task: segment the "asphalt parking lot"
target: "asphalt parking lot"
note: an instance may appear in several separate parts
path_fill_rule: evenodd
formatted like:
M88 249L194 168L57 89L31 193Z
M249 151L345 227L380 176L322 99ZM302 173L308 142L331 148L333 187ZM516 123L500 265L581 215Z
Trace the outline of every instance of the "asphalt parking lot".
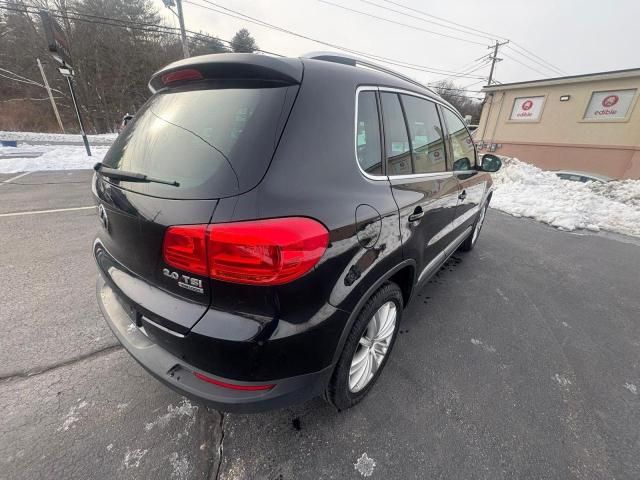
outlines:
M570 234L530 221L491 211L477 248L469 254L456 254L406 309L400 336L384 373L368 399L349 411L337 413L320 399L288 409L256 415L222 415L184 399L152 379L118 345L100 315L94 294L96 272L89 250L98 221L92 206L88 171L35 172L0 185L0 326L3 330L0 357L0 479L299 479L342 478L417 479L638 479L640 473L640 242L631 238L604 234ZM0 182L17 176L0 174Z

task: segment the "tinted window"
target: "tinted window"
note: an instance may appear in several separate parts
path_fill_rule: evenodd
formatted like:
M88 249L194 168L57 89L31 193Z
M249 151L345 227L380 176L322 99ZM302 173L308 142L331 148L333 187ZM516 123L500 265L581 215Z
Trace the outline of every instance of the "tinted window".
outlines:
M376 96L375 92L371 91L359 92L358 103L358 110L356 138L357 158L361 168L366 172L373 175L382 175L380 128Z
M412 161L408 136L404 118L398 95L393 93L383 92L381 95L383 112L387 165L387 171L388 175L403 175L412 173Z
M446 171L446 160L442 129L440 123L436 106L433 102L409 95L401 95L408 126L413 154L413 173L428 173Z
M253 188L263 176L269 164L297 87L279 87L275 88L222 88L184 91L168 90L152 96L117 139L103 161L106 166L143 174L161 179L179 182L179 187L150 183L119 182L123 187L142 193L169 198L213 198L238 194Z
M453 155L453 160L452 164L454 170L470 170L475 164L475 147L473 141L464 124L455 114L446 108L442 108L443 116L446 123L449 134L449 139Z

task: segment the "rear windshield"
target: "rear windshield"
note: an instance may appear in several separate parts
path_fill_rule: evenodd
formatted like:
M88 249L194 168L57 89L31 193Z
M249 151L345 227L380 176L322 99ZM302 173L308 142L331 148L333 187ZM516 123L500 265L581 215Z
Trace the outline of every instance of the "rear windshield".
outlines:
M282 86L267 88L220 88L182 91L170 90L157 93L141 108L117 139L103 161L104 166L147 175L159 179L179 182L178 187L154 183L118 182L123 188L158 197L183 199L214 198L236 195L252 189L260 180L268 167L291 107L298 87ZM115 183L119 180L106 179Z

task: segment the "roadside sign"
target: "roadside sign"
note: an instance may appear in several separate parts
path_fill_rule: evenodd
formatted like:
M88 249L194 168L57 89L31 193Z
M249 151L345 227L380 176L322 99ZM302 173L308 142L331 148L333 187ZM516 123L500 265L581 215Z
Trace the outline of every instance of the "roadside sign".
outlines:
M627 90L603 91L593 92L583 119L596 120L605 120L626 119L629 109L636 94L637 89L625 89Z
M45 35L50 53L55 60L62 65L71 66L71 59L68 41L62 29L51 15L45 10L40 10L39 13L42 20Z

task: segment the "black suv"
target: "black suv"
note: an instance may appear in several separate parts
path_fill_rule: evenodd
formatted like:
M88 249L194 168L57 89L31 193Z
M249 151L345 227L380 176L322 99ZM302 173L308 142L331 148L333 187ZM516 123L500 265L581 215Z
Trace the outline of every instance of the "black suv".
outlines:
M490 154L477 163L475 146L459 114L431 90L399 74L353 59L324 53L295 59L248 54L217 54L174 62L155 74L149 84L153 94L115 141L102 163L96 164L93 187L102 226L92 248L100 272L96 291L100 308L119 341L149 372L175 390L222 410L247 412L279 407L323 394L338 410L350 407L367 395L384 367L397 335L403 309L413 294L459 248L470 251L477 240L491 196L492 180L485 172L498 170L501 160Z

